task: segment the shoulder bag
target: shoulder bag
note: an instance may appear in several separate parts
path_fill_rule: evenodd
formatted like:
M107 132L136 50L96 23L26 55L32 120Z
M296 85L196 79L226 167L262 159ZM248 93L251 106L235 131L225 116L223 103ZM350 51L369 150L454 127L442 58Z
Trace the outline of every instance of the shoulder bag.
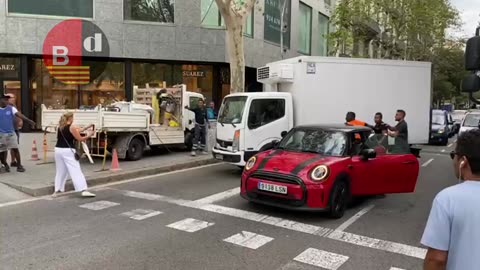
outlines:
M74 151L73 152L74 147L73 149L70 144L68 142L63 134L62 129L59 129L59 131L63 139L66 143L74 155L75 158L78 162L80 159L80 155Z

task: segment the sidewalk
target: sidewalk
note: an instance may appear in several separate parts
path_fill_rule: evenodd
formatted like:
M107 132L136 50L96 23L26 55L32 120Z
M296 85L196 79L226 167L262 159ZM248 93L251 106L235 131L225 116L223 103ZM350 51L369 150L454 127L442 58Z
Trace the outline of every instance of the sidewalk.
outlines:
M106 171L100 171L102 167L102 158L94 158L94 164L90 164L86 158L81 159L82 170L87 178L89 186L102 184L155 174L171 171L184 169L218 162L213 160L211 154L205 155L200 154L195 157L191 157L189 152L179 150L171 149L172 152L164 151L161 153L146 153L143 159L136 161L120 161L120 171L114 172L109 171L111 166L110 159L107 157ZM32 144L35 138L39 157L43 159L42 147L43 133L21 133L21 145L20 149L22 157L22 162L27 171L23 173L18 173L14 167L10 173L0 173L0 182L13 188L33 196L41 196L53 193L54 186L55 168L53 152L48 152L47 159L50 163L42 164L43 160L35 161L30 161ZM67 181L66 191L74 189L71 181ZM10 156L8 161L10 164Z

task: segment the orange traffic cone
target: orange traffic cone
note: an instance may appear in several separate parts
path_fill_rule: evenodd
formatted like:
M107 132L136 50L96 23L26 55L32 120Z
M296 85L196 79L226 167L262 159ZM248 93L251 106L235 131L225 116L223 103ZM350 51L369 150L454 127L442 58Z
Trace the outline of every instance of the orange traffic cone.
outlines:
M36 144L36 140L34 138L33 142L32 149L31 159L29 160L36 161L40 160L38 156Z
M119 166L119 164L117 151L114 147L113 151L112 162L110 171L115 172L121 170Z

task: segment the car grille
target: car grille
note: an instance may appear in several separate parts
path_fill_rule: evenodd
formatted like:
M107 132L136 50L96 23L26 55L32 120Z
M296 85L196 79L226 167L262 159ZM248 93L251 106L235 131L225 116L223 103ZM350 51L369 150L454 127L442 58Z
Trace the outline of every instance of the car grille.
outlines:
M298 185L303 185L303 181L298 177L294 175L278 173L261 170L257 170L250 176L259 179L267 180L286 183Z
M247 195L251 198L257 200L266 202L274 204L290 206L295 207L299 207L305 205L305 200L296 200L289 198L282 198L261 194L262 193L247 192Z

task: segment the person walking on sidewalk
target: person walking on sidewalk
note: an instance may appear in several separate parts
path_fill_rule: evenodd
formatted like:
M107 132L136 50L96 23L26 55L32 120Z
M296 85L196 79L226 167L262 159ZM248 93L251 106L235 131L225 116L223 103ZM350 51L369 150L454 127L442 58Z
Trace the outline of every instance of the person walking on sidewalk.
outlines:
M207 114L207 110L205 106L205 103L203 99L199 99L197 104L197 108L191 110L187 105L185 108L195 113L195 131L192 151L190 155L195 156L197 150L202 151L202 154L207 154L206 149L205 151L207 131L207 125L209 129L210 128L208 119Z
M72 124L73 122L73 113L67 112L60 118L57 134L57 141L54 154L55 158L56 171L55 182L55 190L52 196L55 197L61 192L65 192L65 185L69 175L74 185L75 191L80 192L83 197L93 197L96 195L87 191L87 183L84 175L81 169L79 161L80 157L76 152L75 145L75 141L82 142L88 139L93 135L82 136L81 133L94 125L90 125L84 128L80 128Z
M23 121L20 117L16 116L14 122L15 133L17 136L17 143L20 144L19 140L20 134L20 130L22 129L23 125ZM10 166L13 167L17 167L18 164L13 150L10 151L11 161ZM9 102L9 104L15 108L16 108L16 97L14 94L8 93L10 94L5 94L8 95L10 97Z
M453 165L459 184L444 189L435 197L423 236L421 240L422 244L428 247L424 263L424 270L459 270L480 269L480 213L478 209L480 202L480 130L472 130L461 134L458 138L456 148L451 154Z
M0 97L0 160L3 165L6 172L10 172L10 167L7 162L7 157L9 149L17 162L17 172L25 172L25 168L22 166L21 161L20 152L18 148L18 139L15 133L14 123L16 116L30 123L34 128L35 122L29 119L19 112L15 107L11 106L9 102L10 96L3 94Z

